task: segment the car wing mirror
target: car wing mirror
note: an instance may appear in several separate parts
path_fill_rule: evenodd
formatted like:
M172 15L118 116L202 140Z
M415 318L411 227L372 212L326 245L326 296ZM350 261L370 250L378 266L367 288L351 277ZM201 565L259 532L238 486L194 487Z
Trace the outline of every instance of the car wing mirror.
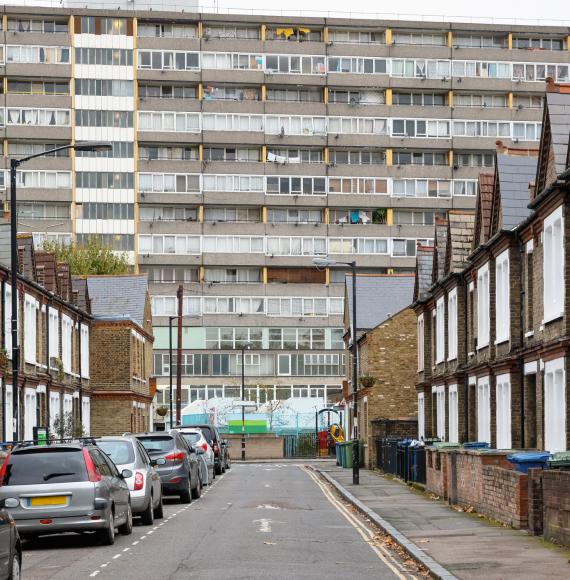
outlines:
M0 509L7 508L18 508L20 501L16 498L9 497L4 499L0 500Z
M123 469L120 474L120 477L123 479L127 479L133 476L133 472L129 469Z
M151 460L151 465L155 466L159 466L167 464L166 463L166 459L161 457L154 460Z

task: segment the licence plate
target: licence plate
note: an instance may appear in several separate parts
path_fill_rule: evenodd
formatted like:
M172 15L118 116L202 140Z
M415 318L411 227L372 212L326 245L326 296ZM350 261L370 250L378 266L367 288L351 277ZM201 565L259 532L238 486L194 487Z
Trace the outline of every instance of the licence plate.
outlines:
M28 498L28 504L30 507L45 506L65 506L67 503L67 496L46 496L44 497L36 497Z

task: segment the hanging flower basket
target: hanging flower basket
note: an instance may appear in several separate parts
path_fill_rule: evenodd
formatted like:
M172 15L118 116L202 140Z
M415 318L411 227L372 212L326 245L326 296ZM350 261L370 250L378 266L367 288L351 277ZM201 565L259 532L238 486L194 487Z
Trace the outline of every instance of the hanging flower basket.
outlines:
M156 414L162 417L166 416L168 412L168 408L165 406L160 406L156 408Z
M373 387L376 382L376 378L373 376L369 375L365 375L360 377L360 381L361 385L365 388L369 388Z

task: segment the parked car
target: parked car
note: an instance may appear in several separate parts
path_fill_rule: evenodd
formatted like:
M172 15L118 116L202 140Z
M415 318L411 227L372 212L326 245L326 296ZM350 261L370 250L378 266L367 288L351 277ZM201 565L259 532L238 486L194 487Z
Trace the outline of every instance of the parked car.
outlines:
M215 474L219 475L231 467L231 463L228 443L220 434L216 427L210 424L195 424L177 427L180 428L184 427L189 428L197 428L201 430L212 449L214 453Z
M143 524L152 525L155 518L163 518L162 489L160 478L149 455L137 438L132 435L115 436L108 436L97 439L97 444L111 459L120 470L127 469L134 474L125 480L130 491L133 516L140 516Z
M192 498L200 497L202 487L197 456L194 448L188 445L180 433L174 429L167 432L141 433L136 436L148 453L151 459L155 461L157 471L160 477L163 494L168 495L179 495L182 503L190 503ZM158 461L164 459L164 463Z
M19 579L21 570L22 560L22 548L20 539L15 522L5 504L6 500L0 500L0 579L5 580L12 580ZM8 500L8 504L16 505L17 500Z
M0 470L0 498L16 522L20 536L25 537L66 532L94 531L102 543L109 545L114 543L116 526L121 534L129 535L132 531L132 510L129 490L125 480L133 476L129 468L120 472L108 456L91 441L65 444L17 446L8 454Z
M213 481L215 476L214 454L212 449L204 435L200 429L183 427L178 429L188 444L193 446L196 450L201 467L202 483L207 485Z

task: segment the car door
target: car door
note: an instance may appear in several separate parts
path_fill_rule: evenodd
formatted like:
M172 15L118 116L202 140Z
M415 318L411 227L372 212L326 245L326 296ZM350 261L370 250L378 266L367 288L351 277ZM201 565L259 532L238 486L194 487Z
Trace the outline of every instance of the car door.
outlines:
M130 498L130 494L127 483L121 476L117 467L109 457L102 453L103 458L108 466L112 480L113 485L117 492L117 496L116 505L120 504L123 516L126 518L128 505Z
M177 447L185 451L188 463L187 467L191 477L192 487L196 487L199 475L198 470L197 454L196 454L195 450L191 444L187 442L185 438L179 433L177 433Z
M3 507L0 511L0 579L9 578L9 569L12 539L10 516Z
M116 468L109 459L107 462L106 454L98 449L92 449L90 453L97 468L109 490L110 500L115 504L115 520L118 526L125 520L125 515L126 506L122 497L121 488L118 481L118 477L114 476L114 471L116 472ZM114 470L110 468L113 465Z
M162 488L160 478L156 470L152 464L150 457L141 443L137 439L136 444L139 450L141 457L145 464L149 473L150 483L152 487L153 495L154 498L161 498Z

